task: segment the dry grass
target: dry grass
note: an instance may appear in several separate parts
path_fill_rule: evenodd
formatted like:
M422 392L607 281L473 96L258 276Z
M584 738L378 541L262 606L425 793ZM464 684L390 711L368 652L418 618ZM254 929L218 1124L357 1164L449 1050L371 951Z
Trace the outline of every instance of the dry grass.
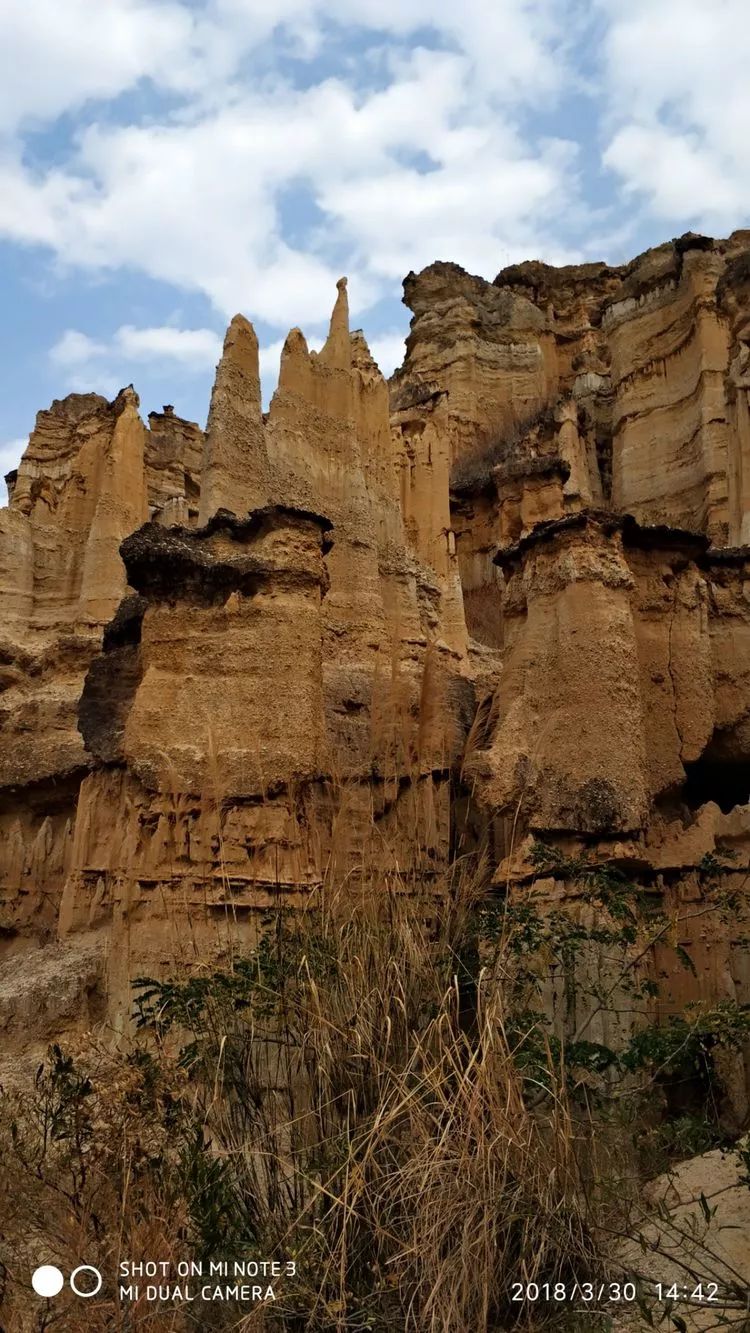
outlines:
M295 1257L298 1276L280 1282L275 1305L253 1310L118 1308L111 1286L86 1308L67 1306L65 1329L226 1327L300 1330L409 1329L443 1333L508 1327L520 1317L510 1295L513 1280L581 1278L597 1266L590 1205L579 1167L581 1143L557 1071L550 1065L543 1106L529 1107L529 1085L519 1071L505 1026L503 988L484 976L467 1004L463 952L470 945L471 891L462 891L447 905L392 892L375 907L371 884L357 900L333 892L305 913L277 920L251 965L218 979L197 978L152 999L158 1055L111 1056L91 1044L73 1070L87 1069L91 1090L40 1087L21 1104L5 1105L0 1185L16 1202L3 1239L11 1293L22 1287L42 1235L46 1254L68 1269L82 1254L112 1275L120 1258ZM174 1051L190 1038L188 1069L178 1067Z
M481 441L455 461L451 470L450 483L451 491L456 494L473 494L492 487L492 471L500 464L507 463L518 449L527 434L536 430L552 432L552 418L548 409L541 409L530 413L522 420L509 423L503 431L497 433L493 438Z
M6 1278L2 1333L238 1329L253 1333L465 1333L571 1325L560 1306L514 1301L513 1283L602 1282L610 1264L602 1237L633 1233L627 1205L639 1186L622 1125L566 1066L566 1045L552 1041L547 1021L533 1012L537 965L550 972L549 953L531 954L514 934L530 924L502 905L495 934L481 936L483 867L457 867L446 892L418 895L394 875L329 876L304 908L267 914L258 945L237 947L222 972L207 964L139 989L143 1025L131 1051L119 1055L92 1037L69 1060L57 1053L31 1093L5 1098L0 1106L0 1195L7 1198L0 1247ZM155 1260L177 1262L251 1258L295 1262L297 1272L274 1283L276 1302L261 1305L158 1301L118 1302L114 1279L120 1260ZM84 1258L108 1277L100 1296L86 1303L62 1296L41 1310L28 1299L28 1273L43 1259L69 1271Z

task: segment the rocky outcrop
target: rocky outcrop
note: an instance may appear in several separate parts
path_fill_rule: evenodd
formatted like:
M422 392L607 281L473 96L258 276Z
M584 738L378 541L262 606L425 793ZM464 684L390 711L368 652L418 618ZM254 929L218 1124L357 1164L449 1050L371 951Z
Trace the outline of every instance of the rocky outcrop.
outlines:
M680 1012L689 1001L750 1000L750 968L746 944L750 842L750 770L747 737L749 648L745 637L747 573L747 357L750 233L737 233L725 242L687 235L616 269L601 264L558 269L538 263L514 265L489 284L442 263L407 278L404 297L414 314L405 363L392 384L395 420L406 407L421 425L437 424L437 443L450 457L451 510L475 680L485 686L463 766L463 778L481 808L497 890L523 895L536 873L527 856L533 841L624 868L683 921L681 943L696 962L696 973L675 966L667 948L655 950L661 1012ZM576 910L576 885L551 875L548 895ZM706 906L718 883L734 904L731 924ZM748 1112L748 1088L732 1088L735 1121Z
M80 782L94 761L79 732L78 707L86 674L101 645L103 628L115 614L128 585L119 551L120 543L152 513L165 523L178 516L187 522L195 517L203 434L199 428L174 416L171 410L152 415L148 432L141 421L137 395L128 387L111 404L98 395L72 395L40 413L12 485L9 506L0 511L0 597L3 601L0 634L0 899L4 929L53 929L57 926L61 888L67 872Z
M101 762L82 782L70 862L62 896L60 926L63 932L104 925L130 958L157 968L170 957L183 957L185 945L216 950L228 918L241 926L248 913L285 889L299 892L321 876L320 820L312 814L326 766L321 654L321 603L328 581L324 560L331 523L312 512L271 507L240 520L222 510L203 528L187 529L148 524L123 543L122 554L135 595L124 603L87 678L79 712L86 747ZM127 1005L128 973L114 971L110 987L111 1011ZM192 919L190 939L181 936L186 912Z
M730 1299L747 1268L748 1237L750 1233L750 1196L740 1151L713 1151L679 1162L644 1188L642 1206L635 1220L640 1243L632 1238L614 1246L613 1259L625 1274L637 1273L650 1293L691 1292L710 1294L715 1300L677 1301L680 1321L688 1333L716 1328L717 1316L711 1305L726 1299L726 1307L719 1316L722 1327L746 1328L747 1312L741 1299ZM612 1326L616 1333L643 1328L643 1321L630 1311L618 1312ZM665 1298L657 1307L651 1322L656 1325L667 1313Z
M187 525L197 522L201 472L205 437L199 425L176 416L172 405L166 405L161 413L149 412L145 454L146 478L149 509L150 516L167 525Z
M399 432L390 433L388 387L371 357L362 334L349 334L345 279L341 280L328 338L319 355L310 354L299 330L290 333L282 354L279 384L271 403L267 427L269 457L275 474L275 494L326 513L333 523L334 539L328 562L331 585L323 606L325 718L333 767L349 783L389 782L447 768L451 721L437 707L427 730L420 707L425 672L429 669L435 691L446 676L461 671L466 643L455 554L450 549L446 472L435 459L423 468L418 482L408 473ZM370 796L367 791L361 818L369 818ZM413 489L419 490L416 502L408 503Z
M112 405L96 395L73 395L39 414L14 484L2 563L8 570L21 556L24 597L16 600L15 617L20 624L42 629L64 623L103 624L111 617L124 591L124 570L116 552L120 540L147 516L144 468L145 431L138 415L138 400L132 389L124 389Z
M715 290L725 262L723 253L702 243L702 238L686 238L683 245L660 247L632 270L604 312L603 321L611 349L611 377L613 396L613 435L618 444L613 450L613 502L647 521L666 522L707 531L720 542L728 539L728 436L724 377L728 363L727 329L717 312Z
M491 284L449 264L436 264L405 280L405 301L414 312L406 361L394 380L394 406L428 404L444 396L441 438L450 455L464 578L468 569L475 603L481 588L491 601L493 579L487 568L487 525L493 513L493 466L549 453L559 456L570 469L565 488L567 506L607 503L642 520L704 531L718 544L742 542L747 436L746 336L748 232L739 232L723 242L689 234L641 256L625 267L590 264L557 269L534 261L504 269ZM474 519L467 534L461 518L468 505Z
M679 938L654 951L660 1014L683 1013L686 1003L750 1002L750 956L747 945L750 916L750 754L747 727L750 648L746 633L750 550L711 547L707 536L590 508L560 515L561 487L549 518L537 523L495 557L503 574L502 670L498 686L488 695L463 770L487 817L497 888L522 896L537 874L528 858L533 841L556 848L563 859L581 857L620 868L681 922ZM750 1084L735 1077L731 1094L735 1124L742 1124L750 1108ZM577 887L553 871L547 888L552 901L565 901L576 911ZM674 964L675 943L692 959L692 970ZM733 903L730 915L716 908L717 892ZM606 1040L595 1024L588 1037Z
M720 241L687 235L622 266L514 264L490 283L439 263L404 282L413 317L405 364L386 385L360 332L349 332L346 280L340 279L326 344L316 355L296 328L287 337L269 413L261 412L257 338L242 315L229 325L204 433L166 407L143 428L132 389L114 401L75 395L41 414L0 521L0 591L6 618L0 649L0 872L4 927L16 942L46 929L99 932L110 943L110 1016L122 1023L131 972L225 947L229 925L252 933L259 908L309 895L330 873L354 888L366 866L388 881L439 883L463 828L484 851L495 891L523 895L532 879L531 842L627 868L644 890L669 906L696 903L684 929L696 971L677 974L657 948L651 964L668 975L659 1002L666 1014L697 997L750 999L750 959L743 940L750 844L750 618L748 361L750 233ZM735 923L700 911L717 875L734 901ZM575 885L551 873L550 898L575 906ZM748 1090L732 1090L738 1119Z
M729 259L717 285L717 297L719 309L728 322L729 369L726 376L727 426L730 441L736 442L730 450L728 461L728 523L731 540L745 544L750 540L750 522L748 518L750 503L750 241L750 235L744 233L745 247Z
M199 519L202 524L223 506L243 513L267 502L268 484L261 402L258 343L253 327L239 314L232 321L227 332L214 386L208 418L201 481Z
M35 921L41 812L30 814L30 781L41 776L58 792L63 773L69 785L65 821L43 823L45 849L59 835L62 851L46 858L47 921L64 934L99 929L110 942L110 1017L122 1020L132 969L163 966L186 946L221 950L229 922L252 931L257 910L286 894L299 896L320 884L332 865L353 883L365 864L405 878L435 876L446 863L450 839L449 782L473 713L463 610L448 504L448 460L422 456L415 475L405 454L403 430L390 424L389 390L361 334L349 331L346 282L341 279L326 345L310 354L300 331L292 331L284 348L279 384L266 419L261 412L257 344L251 325L239 315L230 325L216 377L206 435L165 407L143 430L131 390L113 404L85 402L100 432L111 422L114 435L98 444L105 457L95 477L79 481L88 499L80 540L104 575L99 602L86 582L84 599L61 603L47 643L51 681L60 692L62 643L82 639L65 695L74 745L68 756L55 726L44 774L26 772L5 727L9 879L5 887L5 927L25 931ZM24 678L23 687L39 719L41 685ZM89 422L76 399L54 410ZM59 545L68 539L56 510L49 528ZM29 464L24 458L10 513L12 522ZM93 504L87 491L102 481L103 499ZM125 501L140 510L120 523ZM117 591L105 606L104 594L117 576Z
M557 391L557 371L554 358L554 339L545 314L525 295L469 275L454 264L436 263L417 275L411 273L404 282L404 301L414 312L405 365L394 377L394 408L410 407L431 391L447 396L447 433L450 462L491 443L518 423L533 417Z

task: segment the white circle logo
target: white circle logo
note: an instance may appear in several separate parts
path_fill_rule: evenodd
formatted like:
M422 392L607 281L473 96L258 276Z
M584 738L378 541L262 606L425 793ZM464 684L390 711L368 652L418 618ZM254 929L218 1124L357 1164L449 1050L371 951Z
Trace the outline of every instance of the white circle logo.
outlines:
M84 1298L89 1298L97 1295L102 1286L103 1280L102 1276L99 1270L91 1265L84 1264L79 1266L71 1273L69 1280L72 1291L78 1296ZM92 1273L96 1280L96 1285L90 1290L82 1290L77 1287L75 1279L84 1272Z
M33 1273L31 1280L33 1290L41 1297L48 1298L56 1296L62 1289L64 1282L63 1274L60 1269L53 1265L46 1264L39 1267Z

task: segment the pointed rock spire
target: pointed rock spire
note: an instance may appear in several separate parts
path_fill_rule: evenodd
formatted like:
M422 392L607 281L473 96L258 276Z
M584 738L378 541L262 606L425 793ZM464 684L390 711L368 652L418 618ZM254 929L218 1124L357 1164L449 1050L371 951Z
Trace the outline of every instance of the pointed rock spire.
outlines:
M202 471L199 520L202 525L221 507L240 515L267 503L269 487L269 469L263 429L258 340L252 325L244 316L238 314L232 319L225 338L222 357L217 368L208 419Z
M295 392L307 396L311 373L311 364L307 341L299 328L293 328L287 336L281 354L278 388L280 392Z
M329 332L327 339L319 354L319 361L333 368L349 370L351 366L351 351L349 331L349 314L346 276L337 281L337 297L331 317Z
M139 414L139 398L131 384L120 391L111 406L113 425L99 473L97 498L83 553L79 606L80 617L84 622L102 624L111 618L125 590L126 583L125 572L119 553L120 542L149 517L145 475L145 428Z

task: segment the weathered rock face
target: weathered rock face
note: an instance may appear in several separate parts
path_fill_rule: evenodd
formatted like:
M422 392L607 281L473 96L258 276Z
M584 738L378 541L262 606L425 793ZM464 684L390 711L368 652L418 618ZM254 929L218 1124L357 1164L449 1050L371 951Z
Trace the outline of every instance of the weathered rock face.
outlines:
M36 628L55 627L63 623L102 624L110 618L124 591L124 571L116 549L121 539L147 516L144 469L145 431L138 415L137 395L124 389L112 405L96 395L74 395L40 413L14 484L2 561L9 575L16 561L24 596L17 597L13 609L18 623Z
M188 529L146 524L122 545L123 556L134 595L123 604L88 675L79 711L85 745L101 764L83 781L60 917L62 931L107 925L133 958L157 967L172 955L186 908L195 919L192 943L209 938L213 928L269 901L267 891L300 890L320 877L319 824L311 811L326 765L322 670L321 600L327 584L328 521L310 512L270 507L240 521L222 510L204 528ZM119 991L113 980L112 1001L127 1000L127 974Z
M675 921L669 940L657 946L649 963L658 986L657 1014L682 1013L689 1003L750 1002L750 890L750 753L747 728L750 649L747 639L750 550L712 547L704 535L647 524L592 508L542 522L496 556L503 573L502 670L498 686L485 700L482 723L464 760L464 774L486 813L493 842L491 859L498 889L523 896L536 875L528 855L535 840L558 849L562 857L583 857L620 868ZM615 1045L632 1034L633 1005L623 1003L616 1035L602 1013L587 1029L588 1038ZM726 1084L734 1126L742 1125L750 1109L750 1081L733 1066ZM550 901L579 911L577 887L552 871L547 887ZM692 959L694 972L675 962L675 944ZM717 893L732 901L731 912L716 909Z
M6 722L2 760L7 766L5 925L18 932L39 923L39 859L45 857L46 922L65 932L104 929L120 961L111 965L110 1017L127 1001L130 968L169 966L188 911L192 938L214 949L228 918L240 923L281 894L306 892L321 882L327 865L355 877L366 863L407 876L435 876L448 854L450 773L471 720L471 691L458 569L449 531L448 464L424 459L410 516L420 540L410 541L402 506L405 468L400 432L391 430L388 388L360 333L349 332L345 280L341 280L326 347L312 355L297 330L286 341L279 384L266 420L261 411L257 342L251 326L239 315L230 325L216 379L206 435L165 407L143 431L130 390L112 406L101 400L68 400L54 409L66 423L66 459L80 434L95 436L106 463L91 481L79 480L87 502L77 541L106 576L98 603L86 584L86 598L61 600L47 643L52 688L63 696L73 749L66 753L60 723L53 717L45 770L29 772L12 736L42 718L43 686L24 675L25 714ZM29 784L43 775L64 807L55 816L32 802ZM19 471L8 526L15 533L20 497L31 494L29 451ZM58 505L49 529L60 547L70 540ZM64 678L62 646L80 642L78 654ZM92 503L88 491L105 477L107 502ZM24 581L9 572L7 598L16 598ZM118 525L125 499L140 510ZM119 426L124 401L129 434Z
M604 313L603 322L611 349L611 374L613 394L613 433L618 442L613 452L613 501L647 521L664 522L705 530L721 541L728 536L727 488L728 438L724 377L728 364L727 324L718 317L715 294L717 280L724 268L724 258L718 250L701 248L664 247L633 271Z
M388 390L361 334L349 334L346 289L342 279L327 341L319 355L309 354L300 331L290 333L282 355L279 385L271 403L267 429L269 454L274 471L274 494L326 513L333 522L334 542L328 561L331 585L324 604L324 683L328 737L334 769L347 781L367 784L447 768L450 723L437 712L427 731L419 707L429 644L433 689L444 675L460 670L466 644L457 568L449 552L447 470L430 469L417 510L423 529L421 541L401 500L400 478L407 468L389 425ZM433 498L442 491L442 512Z
M535 415L557 390L557 372L554 356L554 338L547 326L546 313L525 296L469 275L455 265L438 263L404 280L404 300L414 313L404 369L396 373L394 407L409 406L430 392L447 395L449 456L451 462L493 440L499 434Z
M657 949L664 1013L694 997L750 999L750 958L742 940L750 841L750 557L743 544L750 530L750 233L721 242L687 235L618 268L595 264L557 269L534 261L504 270L492 284L440 263L406 279L404 296L414 313L405 364L387 386L360 333L349 333L346 282L341 279L325 347L311 354L299 329L289 334L269 414L261 412L257 338L241 315L230 323L204 432L166 408L143 428L132 389L114 401L75 395L41 415L0 520L0 681L0 882L6 931L98 932L111 943L110 1014L123 1015L130 974L219 946L227 921L252 924L258 907L309 893L332 867L353 884L361 868L437 881L449 858L457 810L486 841L495 885L522 894L533 873L527 856L531 839L625 867L668 906L697 903L686 928L697 974L677 975ZM709 868L735 893L737 929L701 915ZM572 894L571 884L551 883L553 898Z
M652 250L623 267L592 264L556 269L536 262L511 266L490 283L469 276L452 264L435 264L405 281L405 300L414 312L405 365L395 376L394 404L432 404L443 393L445 421L439 435L450 456L462 579L480 610L492 604L494 578L487 568L490 549L504 541L500 531L489 537L501 503L492 467L546 454L557 455L570 469L565 486L566 508L603 502L644 521L704 531L718 544L742 542L747 470L747 261L750 233L737 232L725 242L689 235Z
M174 416L171 410L150 417L151 430L145 431L133 389L123 390L111 404L98 395L71 395L40 414L19 468L12 480L10 504L0 512L0 596L2 600L0 734L0 888L5 927L55 927L58 918L60 888L67 872L80 780L92 763L78 728L78 707L86 673L101 644L102 627L112 618L126 590L127 577L118 546L151 512L167 523L171 513L188 521L195 515L204 434L199 428Z
M267 502L268 481L262 418L258 344L254 329L244 317L238 315L232 321L228 329L214 387L208 419L201 481L200 522L205 523L220 507L229 508L242 513Z
M750 464L748 460L750 439L750 242L729 258L717 285L717 298L720 311L728 321L729 367L726 382L729 439L736 442L736 447L730 449L727 468L729 505L728 517L730 540L745 544L750 538L750 523L747 518L750 502ZM746 242L750 241L747 232L741 235Z
M176 416L172 405L166 405L161 413L149 412L145 452L146 478L149 510L151 517L166 525L188 525L197 521L205 434L198 425Z
M691 766L719 750L741 766L747 758L741 733L745 706L739 705L749 660L744 646L730 658L724 640L728 631L739 639L746 614L743 592L749 557L743 551L727 562L727 552L711 552L705 537L674 529L645 527L607 512L590 510L546 521L497 556L505 574L503 675L493 705L496 716L488 746L473 759L486 775L488 798L494 810L510 818L518 808L527 813L527 828L573 836L626 837L640 845L653 825L659 803L679 798L688 783Z
M491 285L442 263L406 280L405 299L414 312L406 362L394 379L395 418L406 405L421 425L438 422L439 444L451 457L451 508L475 678L488 685L462 769L488 824L497 886L521 893L535 872L526 858L532 838L625 867L676 914L699 975L675 967L667 948L657 950L656 973L663 973L661 1006L669 1013L691 1000L750 999L750 964L746 944L750 842L750 779L747 614L747 483L750 233L737 233L726 242L686 235L618 269L593 264L563 270L532 262L504 270ZM706 909L704 897L717 875L737 906L733 927ZM550 898L573 900L573 887L551 877ZM733 1089L737 1119L747 1112L748 1090Z
M216 798L251 796L275 787L288 777L317 778L324 764L320 602L328 579L322 555L330 521L304 511L268 508L240 521L221 510L204 529L163 528L152 523L138 530L121 546L129 582L139 595L122 605L121 624L108 633L104 655L95 662L84 689L80 712L81 729L89 751L101 759L121 758L148 789L207 792L213 784ZM138 667L126 671L123 658L111 657L130 647ZM291 711L292 695L300 706Z

